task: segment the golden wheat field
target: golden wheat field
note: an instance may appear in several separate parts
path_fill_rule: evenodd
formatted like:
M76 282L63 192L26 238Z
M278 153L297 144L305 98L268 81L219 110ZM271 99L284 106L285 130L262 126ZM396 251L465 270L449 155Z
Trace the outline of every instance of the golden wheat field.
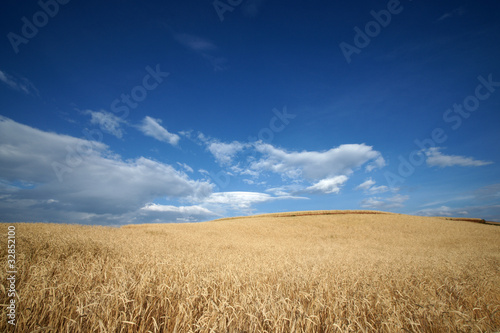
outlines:
M15 327L7 323L6 268L0 273L2 281L0 331L31 332L495 332L500 330L500 227L496 226L442 218L420 217L388 213L322 211L307 213L274 214L187 224L132 225L119 228L54 224L16 223L17 306ZM1 262L7 263L7 224L1 224Z

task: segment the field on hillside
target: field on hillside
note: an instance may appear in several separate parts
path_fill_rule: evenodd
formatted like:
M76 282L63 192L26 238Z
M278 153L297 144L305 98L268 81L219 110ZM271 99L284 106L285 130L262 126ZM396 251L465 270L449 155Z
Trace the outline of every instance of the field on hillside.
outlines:
M500 332L500 227L469 222L394 214L373 214L320 212L281 214L226 219L202 223L127 226L118 228L49 224L16 224L17 291L16 332L415 332ZM0 331L10 328L6 316L7 292L7 224L0 224L0 254L3 266L0 276L2 281Z

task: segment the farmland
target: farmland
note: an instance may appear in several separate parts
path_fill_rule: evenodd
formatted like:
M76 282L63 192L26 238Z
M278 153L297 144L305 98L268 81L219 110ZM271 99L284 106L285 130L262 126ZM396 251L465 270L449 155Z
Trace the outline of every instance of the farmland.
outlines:
M7 323L7 268L0 272L2 281L0 330L20 332L446 332L494 332L500 330L500 230L499 226L435 217L423 217L368 211L317 211L274 214L224 219L201 223L130 225L118 228L62 224L16 223L17 303L15 328ZM7 263L7 224L1 224L0 254L3 263Z

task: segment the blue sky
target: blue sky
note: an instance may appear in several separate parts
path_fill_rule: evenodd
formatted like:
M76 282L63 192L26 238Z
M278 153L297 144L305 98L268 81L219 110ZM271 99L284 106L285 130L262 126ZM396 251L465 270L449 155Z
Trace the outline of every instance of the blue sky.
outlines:
M283 211L327 209L369 209L421 215L476 217L500 222L500 43L500 3L493 1L355 1L351 2L311 1L231 0L180 2L148 1L88 1L46 0L26 2L3 1L0 22L0 221L32 221L116 225L135 223L203 221L221 217Z

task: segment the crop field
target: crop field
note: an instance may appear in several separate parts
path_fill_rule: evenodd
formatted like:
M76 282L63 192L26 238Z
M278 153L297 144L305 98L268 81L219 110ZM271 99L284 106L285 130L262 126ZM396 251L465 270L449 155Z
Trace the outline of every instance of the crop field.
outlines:
M356 332L500 332L500 226L434 217L420 217L388 213L360 211L321 211L274 214L217 220L203 223L131 225L118 228L54 224L16 223L16 262L17 268L16 327L7 323L7 226L1 223L0 255L2 260L0 303L2 307L0 331L33 332Z

